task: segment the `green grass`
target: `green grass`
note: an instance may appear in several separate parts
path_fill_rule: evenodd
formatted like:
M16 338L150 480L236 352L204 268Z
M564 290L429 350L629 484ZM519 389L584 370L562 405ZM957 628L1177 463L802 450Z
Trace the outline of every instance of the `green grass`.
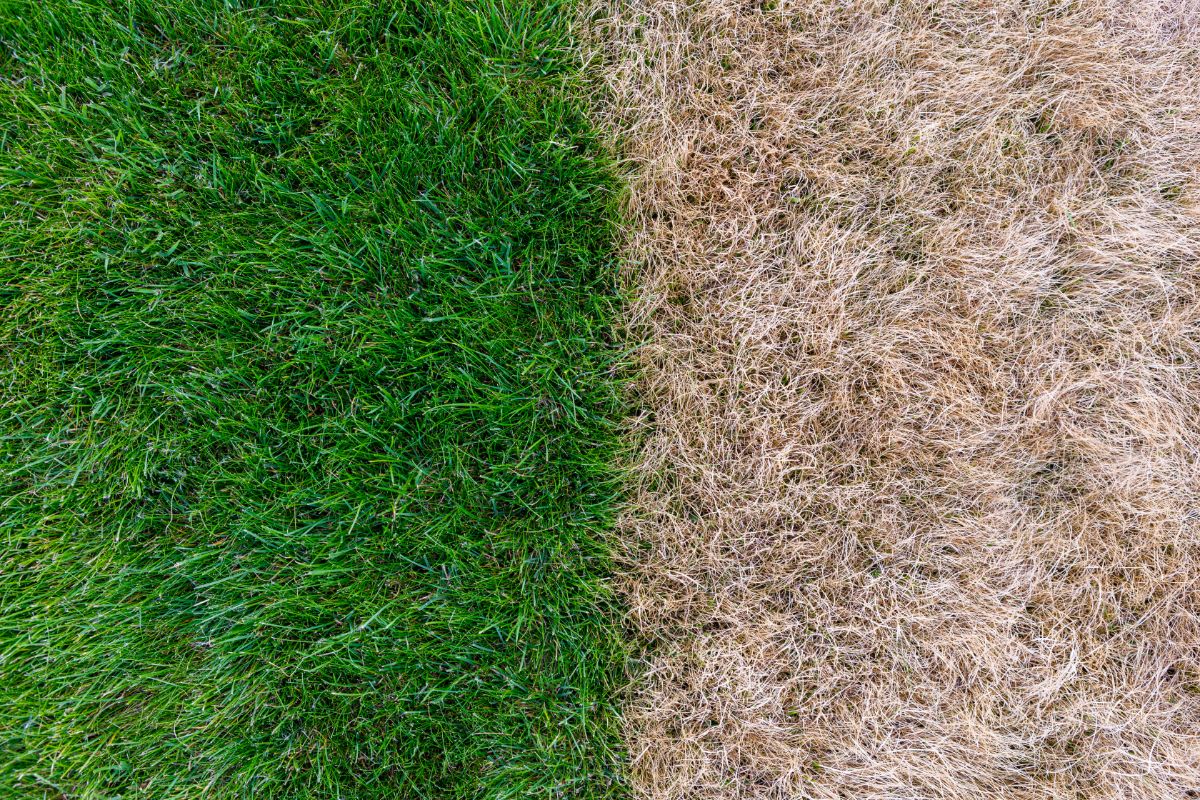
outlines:
M605 798L622 795L612 702L625 658L605 584L620 395L609 325L616 302L610 173L584 117L561 5L533 0L296 0L284 4L207 0L0 0L0 798Z

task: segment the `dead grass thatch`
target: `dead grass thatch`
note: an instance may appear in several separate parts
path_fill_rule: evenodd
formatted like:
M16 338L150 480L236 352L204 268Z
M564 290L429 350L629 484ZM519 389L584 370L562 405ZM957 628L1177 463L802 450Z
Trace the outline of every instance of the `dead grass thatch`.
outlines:
M1006 798L1164 800L1200 796L1200 65L1197 3L1018 0L595 0L584 24L608 90L605 122L619 129L630 168L630 254L639 295L630 321L648 343L641 349L644 445L625 533L623 590L649 655L626 715L637 787L645 798Z

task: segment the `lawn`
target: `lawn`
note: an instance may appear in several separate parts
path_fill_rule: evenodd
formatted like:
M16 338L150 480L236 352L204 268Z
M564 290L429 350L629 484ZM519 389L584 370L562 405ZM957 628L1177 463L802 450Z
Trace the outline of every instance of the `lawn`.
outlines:
M0 796L24 798L606 798L622 794L613 703L625 655L606 583L622 388L611 323L616 305L612 179L601 148L581 111L578 72L564 23L570 9L536 0L296 0L280 4L208 0L0 0Z

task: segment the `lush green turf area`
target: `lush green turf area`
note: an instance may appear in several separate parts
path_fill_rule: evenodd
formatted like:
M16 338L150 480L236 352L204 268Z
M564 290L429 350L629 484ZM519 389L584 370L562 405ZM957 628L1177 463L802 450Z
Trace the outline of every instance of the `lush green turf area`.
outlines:
M605 797L620 794L611 698L624 664L602 580L608 567L601 541L613 505L614 420L620 412L608 323L615 300L608 173L581 112L561 8L544 0L301 0L270 4L212 0L0 0L0 789L0 797L94 798L330 798Z

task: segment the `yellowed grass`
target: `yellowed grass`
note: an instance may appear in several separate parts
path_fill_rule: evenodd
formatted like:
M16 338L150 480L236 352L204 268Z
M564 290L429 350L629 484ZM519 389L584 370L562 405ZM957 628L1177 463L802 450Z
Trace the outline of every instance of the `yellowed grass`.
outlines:
M601 115L621 133L630 176L631 327L648 342L641 351L644 440L625 535L623 590L648 656L625 716L637 788L645 798L1013 799L1037 798L1155 800L1200 796L1200 274L1200 7L1195 2L820 0L595 0L584 24L607 95Z

